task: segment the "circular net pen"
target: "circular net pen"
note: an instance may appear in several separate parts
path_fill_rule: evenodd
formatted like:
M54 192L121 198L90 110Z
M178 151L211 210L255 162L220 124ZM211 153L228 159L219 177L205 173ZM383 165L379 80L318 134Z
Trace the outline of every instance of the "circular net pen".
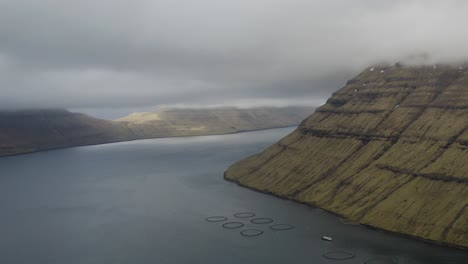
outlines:
M327 259L334 260L347 260L355 258L355 254L354 252L344 251L329 251L331 252L324 253L322 256Z
M365 261L364 263L367 264L398 264L398 260L396 258L388 257L374 257L376 258L371 258Z
M240 222L226 222L228 223L224 223L222 226L227 229L235 229L240 228L244 226L244 224Z
M250 222L254 224L268 224L273 222L274 220L270 218L253 218L255 219L251 219Z
M239 233L243 236L250 237L259 236L263 234L264 232L264 231L257 229L247 229L242 231Z
M269 228L272 230L281 231L290 230L295 228L296 227L288 224L274 224L276 225L271 225Z
M252 212L242 212L234 214L234 217L241 218L250 218L255 216L256 214Z
M227 220L228 220L228 218L223 216L213 216L205 218L206 221L209 222L223 222Z

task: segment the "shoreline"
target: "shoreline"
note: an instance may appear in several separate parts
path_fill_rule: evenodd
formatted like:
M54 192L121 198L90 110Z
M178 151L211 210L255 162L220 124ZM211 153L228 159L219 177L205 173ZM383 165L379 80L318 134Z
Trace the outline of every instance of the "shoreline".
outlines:
M292 199L282 196L276 194L270 191L260 190L250 186L241 183L237 180L227 178L225 170L223 176L224 180L234 183L241 187L254 191L275 197L280 199L285 200L296 202L300 204L305 205L311 208L318 209L322 210L327 213L335 216L342 220L349 221L351 224L345 223L343 224L350 225L361 226L369 229L386 233L415 240L426 243L431 245L449 248L459 250L468 251L468 247L465 247L457 245L431 240L426 239L419 237L403 233L387 230L374 226L352 221L348 219L344 216L336 213L308 203L306 203L296 199Z
M36 149L29 151L20 152L11 154L3 154L5 155L0 154L0 159L10 157L24 155L32 154L42 152L52 151L71 148L91 146L94 146L110 144L136 141L143 140L158 139L171 138L194 137L212 136L221 135L228 135L244 133L251 132L262 131L274 129L289 128L297 127L299 124L296 125L278 126L266 128L262 128L249 130L240 130L232 132L216 133L207 133L195 135L182 135L178 136L174 135L170 136L159 136L153 137L135 138L125 139L123 140L107 141L99 143L79 144L67 146L52 147L50 148Z

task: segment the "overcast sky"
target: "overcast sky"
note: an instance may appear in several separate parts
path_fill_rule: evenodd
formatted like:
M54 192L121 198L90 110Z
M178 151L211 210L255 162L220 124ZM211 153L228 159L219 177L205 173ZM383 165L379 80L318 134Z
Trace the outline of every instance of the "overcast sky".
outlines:
M265 105L318 104L369 64L384 61L395 61L411 54L426 52L436 61L462 60L468 57L468 37L466 33L468 1L462 0L431 1L347 0L338 1L326 0L86 0L0 0L0 108L9 109L47 107L62 107L76 109L94 109L124 111L166 105Z

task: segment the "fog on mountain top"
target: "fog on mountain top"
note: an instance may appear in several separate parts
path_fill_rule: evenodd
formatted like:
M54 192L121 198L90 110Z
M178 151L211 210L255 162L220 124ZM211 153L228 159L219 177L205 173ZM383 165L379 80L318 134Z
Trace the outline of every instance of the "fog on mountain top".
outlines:
M145 0L128 1L102 0L61 1L55 0L29 1L3 0L0 4L0 107L6 109L43 107L88 108L138 108L172 104L219 105L240 105L249 100L290 104L321 101L343 85L345 81L370 64L386 61L393 62L413 54L428 53L427 63L461 61L468 57L468 36L461 32L468 9L468 2L454 0L442 1L402 0L398 1L368 0L347 1L279 0L199 0L195 1Z

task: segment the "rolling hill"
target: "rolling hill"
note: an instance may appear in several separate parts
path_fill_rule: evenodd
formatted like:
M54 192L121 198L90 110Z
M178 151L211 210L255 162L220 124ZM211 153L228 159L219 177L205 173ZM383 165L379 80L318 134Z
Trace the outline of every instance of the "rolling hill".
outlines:
M167 109L155 112L135 113L115 121L99 119L84 114L74 113L59 109L8 111L0 112L0 156L20 154L67 147L99 144L140 139L181 136L190 136L222 134L297 125L304 118L315 110L311 107L287 107L285 108L258 108L248 109L226 108L194 109Z

